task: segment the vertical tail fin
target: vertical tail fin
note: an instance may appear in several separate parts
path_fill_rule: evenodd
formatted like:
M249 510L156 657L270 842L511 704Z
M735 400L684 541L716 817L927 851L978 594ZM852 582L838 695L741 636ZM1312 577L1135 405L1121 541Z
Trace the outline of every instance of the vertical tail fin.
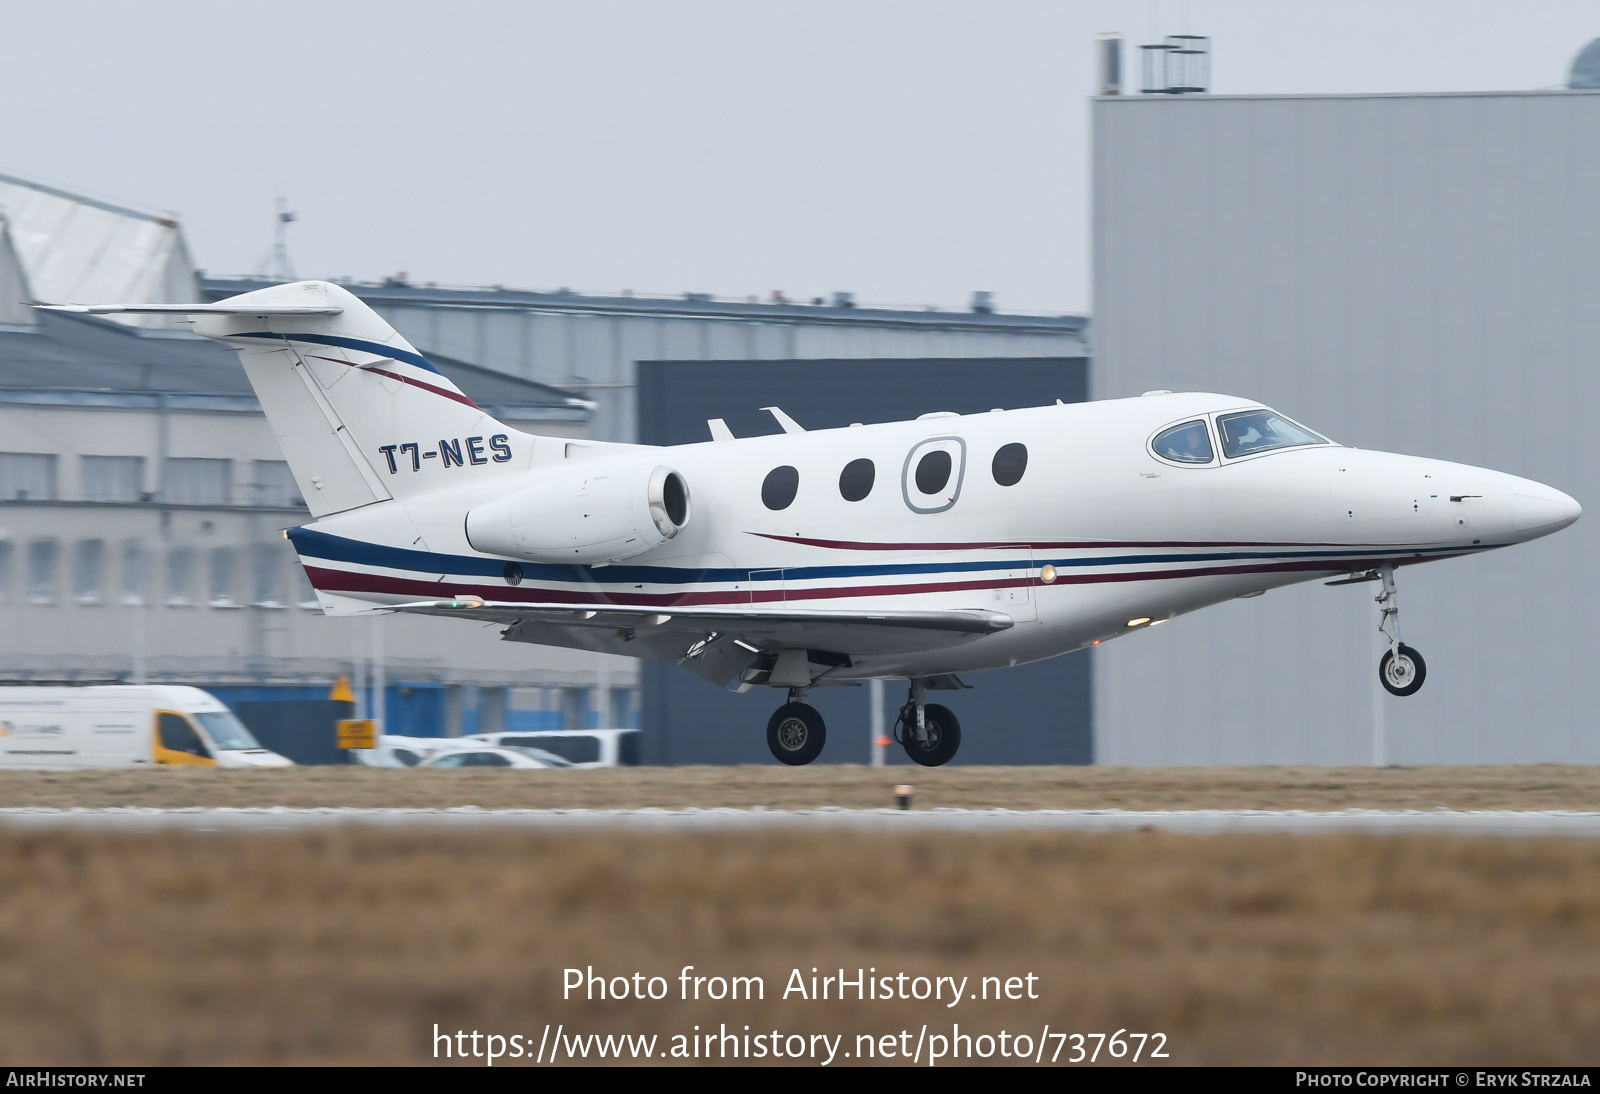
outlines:
M195 332L228 342L237 352L312 513L320 517L385 500L448 488L470 467L485 475L529 467L535 438L509 428L488 415L360 299L338 285L309 280L257 290L190 312ZM319 314L292 314L296 308Z

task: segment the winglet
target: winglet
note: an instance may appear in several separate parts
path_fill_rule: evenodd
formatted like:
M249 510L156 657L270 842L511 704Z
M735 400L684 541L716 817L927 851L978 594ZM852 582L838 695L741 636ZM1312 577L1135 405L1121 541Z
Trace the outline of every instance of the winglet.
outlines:
M779 407L769 406L760 409L770 412L780 425L785 433L802 433L806 430Z
M713 441L719 442L732 441L736 439L730 428L722 418L707 419L707 423Z

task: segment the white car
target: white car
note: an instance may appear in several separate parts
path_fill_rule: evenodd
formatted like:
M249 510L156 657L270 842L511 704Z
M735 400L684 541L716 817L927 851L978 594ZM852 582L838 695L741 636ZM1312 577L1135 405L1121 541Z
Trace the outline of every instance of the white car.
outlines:
M488 767L532 769L541 769L573 766L570 762L554 754L535 749L487 747L459 748L442 750L417 766L435 768Z

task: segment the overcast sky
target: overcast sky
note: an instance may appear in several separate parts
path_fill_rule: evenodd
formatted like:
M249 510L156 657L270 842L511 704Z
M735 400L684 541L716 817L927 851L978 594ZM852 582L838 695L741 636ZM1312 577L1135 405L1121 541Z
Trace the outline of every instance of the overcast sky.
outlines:
M1600 2L1571 0L1195 0L734 2L538 3L151 0L138 4L50 2L8 4L0 170L183 219L198 264L215 273L252 272L270 249L273 200L281 191L302 218L291 229L290 250L299 275L377 278L406 270L414 281L606 292L818 295L849 289L864 303L965 306L973 289L993 290L1003 311L1083 312L1089 309L1087 96L1093 91L1095 35L1123 31L1131 71L1137 42L1180 31L1212 35L1216 93L1374 92L1527 89L1562 85L1573 55L1600 31Z

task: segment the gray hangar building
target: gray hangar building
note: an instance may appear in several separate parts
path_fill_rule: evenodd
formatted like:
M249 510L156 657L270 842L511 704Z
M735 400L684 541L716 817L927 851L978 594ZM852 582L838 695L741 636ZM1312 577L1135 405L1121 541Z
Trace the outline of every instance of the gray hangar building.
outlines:
M1600 90L1571 89L1477 94L1266 96L1156 95L1096 98L1092 106L1096 396L1117 398L1155 389L1214 391L1257 399L1344 444L1482 465L1552 484L1591 509L1575 527L1529 545L1398 571L1403 636L1428 660L1427 684L1409 699L1381 691L1373 586L1300 585L1222 607L1102 646L1095 661L1096 761L1135 764L1600 762L1600 735L1587 670L1600 654L1600 589L1583 560L1600 557L1600 473L1593 417L1600 394L1600 141Z

